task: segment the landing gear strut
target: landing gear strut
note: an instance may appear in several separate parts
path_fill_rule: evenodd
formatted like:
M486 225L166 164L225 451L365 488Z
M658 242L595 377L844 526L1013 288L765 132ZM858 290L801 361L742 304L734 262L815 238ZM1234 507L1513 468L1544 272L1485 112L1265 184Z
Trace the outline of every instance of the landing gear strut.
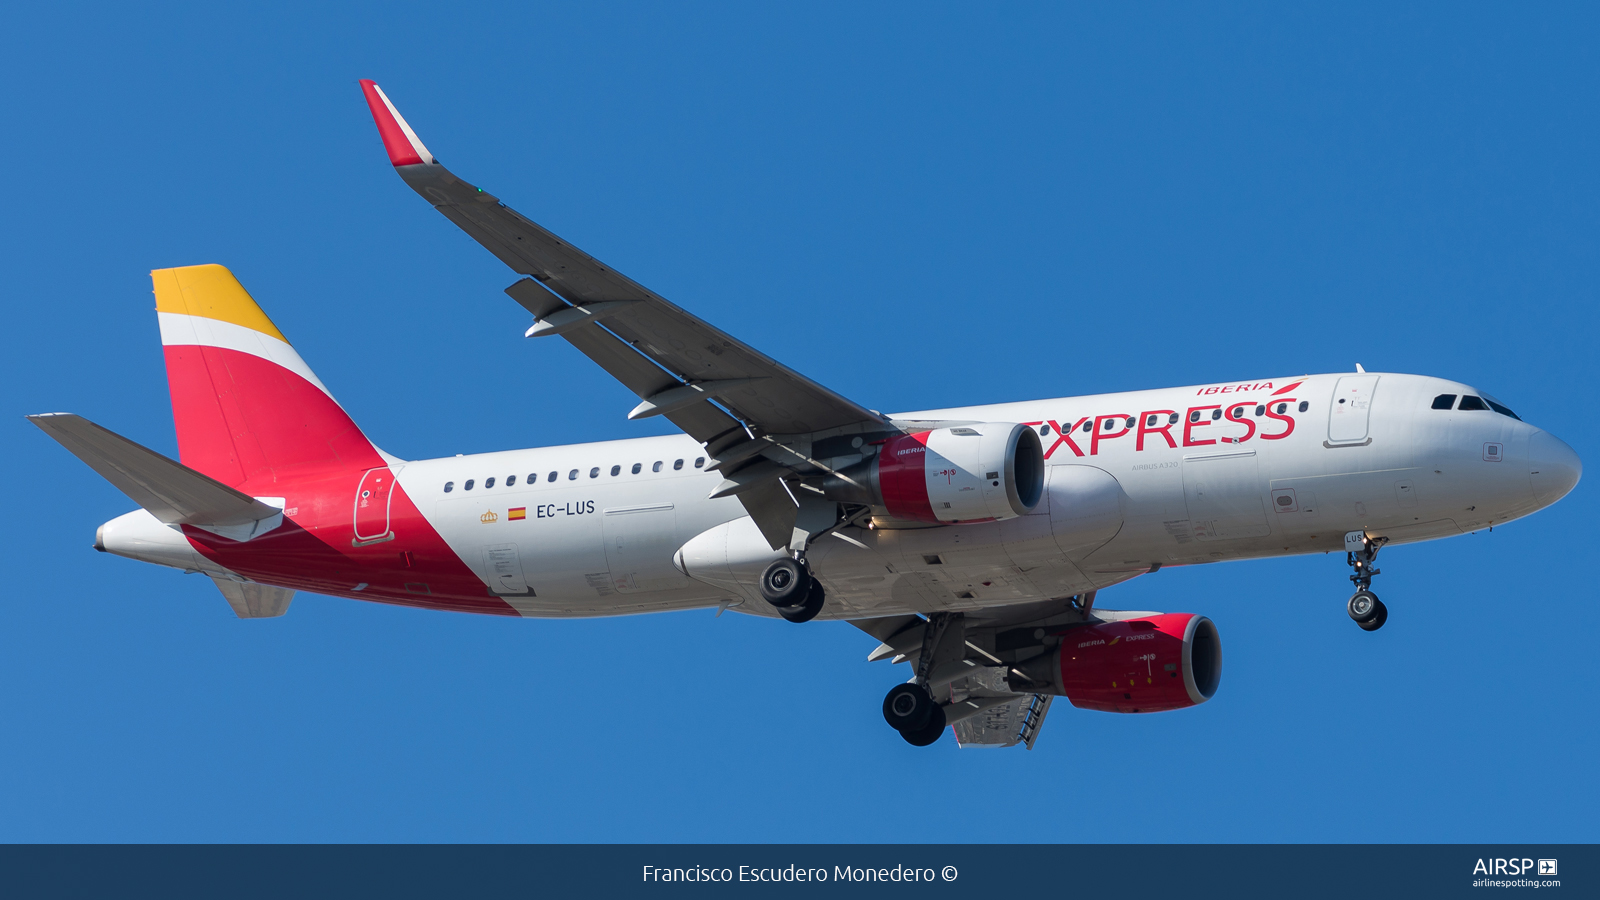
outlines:
M1383 537L1369 537L1363 530L1346 534L1347 563L1355 570L1350 579L1357 589L1346 605L1348 614L1364 631L1377 631L1387 620L1387 608L1370 588L1373 577L1381 573L1374 565L1378 552L1388 539Z
M780 615L788 621L799 623L809 621L822 610L825 600L825 591L820 582L811 574L801 554L795 558L780 559L770 564L761 576L759 588L762 597L777 609Z

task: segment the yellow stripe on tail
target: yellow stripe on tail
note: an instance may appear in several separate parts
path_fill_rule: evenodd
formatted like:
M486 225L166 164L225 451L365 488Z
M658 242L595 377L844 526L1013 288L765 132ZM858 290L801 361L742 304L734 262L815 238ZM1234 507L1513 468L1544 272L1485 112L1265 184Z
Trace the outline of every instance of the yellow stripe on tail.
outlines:
M204 265L152 270L157 312L181 314L219 320L257 331L287 343L286 339L229 270L222 265Z

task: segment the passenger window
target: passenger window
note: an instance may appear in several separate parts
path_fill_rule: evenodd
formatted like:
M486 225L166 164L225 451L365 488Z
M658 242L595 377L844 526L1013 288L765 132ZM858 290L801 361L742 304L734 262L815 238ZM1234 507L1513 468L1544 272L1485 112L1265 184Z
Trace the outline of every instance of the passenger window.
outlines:
M569 471L568 480L576 480L579 474L579 470L575 468Z
M1278 403L1276 411L1279 415L1285 413L1287 408L1287 403Z
M698 469L703 467L705 461L705 457L697 457L694 463L694 467Z
M1085 433L1091 432L1092 428L1092 421L1085 421L1081 430Z
M614 477L619 475L621 470L621 465L614 465L610 471L610 475Z
M1175 413L1170 413L1168 420L1170 424L1176 424L1179 420L1179 414Z
M548 482L555 482L558 478L558 472L554 471L548 472Z
M674 461L673 468L675 470L681 470L684 464L684 460L680 458Z
M1451 410L1458 396L1454 394L1441 394L1434 398L1431 408L1435 410Z
M473 479L468 479L464 484L464 490L469 491L473 489L475 483Z
M1050 426L1047 424L1039 426L1039 434L1042 436L1050 434Z
M1307 411L1309 407L1309 401L1301 401L1298 405L1298 411L1303 413Z
M656 461L652 467L652 473L659 473L662 469L663 465L663 461Z
M505 484L508 487L514 486L516 482L517 476L514 475L506 477Z
M496 478L492 477L486 479L484 485L485 489L490 489L494 487Z
M1154 427L1159 417L1153 414L1148 416L1147 416L1145 428Z
M1132 417L1126 418L1125 428L1130 429L1134 428L1136 423L1136 419Z
M1481 411L1487 411L1488 408L1482 399L1473 395L1464 395L1461 399L1459 410L1466 411L1472 410Z
M531 473L526 477L526 482L529 486L536 485L539 480L537 473ZM552 476L551 480L554 480L554 473L551 472Z
M1220 409L1214 409L1211 417L1213 421L1220 419L1222 414Z
M642 468L642 464L636 462L631 468L631 474L637 475L641 473Z
M448 493L452 492L454 487L454 482L447 482L444 486L443 492Z
M1265 412L1265 405L1258 404L1255 408L1254 416L1261 417Z
M598 478L600 471L600 467L593 467L589 474L590 479Z
M1197 410L1191 412L1189 421L1192 423L1199 422L1200 418L1200 412Z

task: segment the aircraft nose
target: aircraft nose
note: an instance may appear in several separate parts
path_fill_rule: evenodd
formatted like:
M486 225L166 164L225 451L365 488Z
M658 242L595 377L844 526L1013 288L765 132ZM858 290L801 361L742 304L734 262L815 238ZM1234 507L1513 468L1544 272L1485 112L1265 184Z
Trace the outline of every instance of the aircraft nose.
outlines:
M1575 451L1564 442L1545 431L1539 430L1532 435L1529 446L1529 459L1532 487L1538 501L1547 505L1558 500L1572 490L1581 477L1582 463Z

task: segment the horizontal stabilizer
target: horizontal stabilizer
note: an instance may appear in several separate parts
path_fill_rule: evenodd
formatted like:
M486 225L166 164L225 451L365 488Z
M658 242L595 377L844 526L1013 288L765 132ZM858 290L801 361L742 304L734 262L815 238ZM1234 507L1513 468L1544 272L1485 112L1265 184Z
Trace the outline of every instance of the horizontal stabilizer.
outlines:
M242 619L277 617L285 614L295 592L291 589L255 583L241 583L213 576L214 581L238 617Z
M245 540L281 525L282 510L250 496L76 415L59 412L26 417L156 518L167 525L190 524L236 540Z

